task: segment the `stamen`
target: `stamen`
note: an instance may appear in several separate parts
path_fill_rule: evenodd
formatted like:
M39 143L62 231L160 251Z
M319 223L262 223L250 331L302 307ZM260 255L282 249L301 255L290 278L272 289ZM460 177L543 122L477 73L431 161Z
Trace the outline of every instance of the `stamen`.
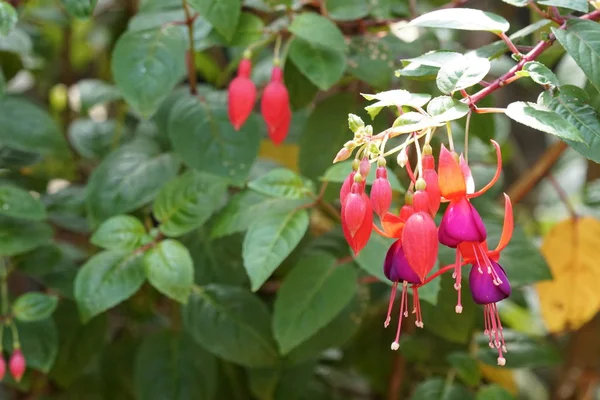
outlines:
M384 322L384 326L386 329L389 325L391 320L391 313L393 308L393 304L394 302L398 284L397 280L396 282L393 283L392 287L392 291L390 296L387 314L386 318Z
M458 314L462 313L463 309L461 299L461 278L462 280L461 269L462 266L461 261L461 254L458 248L456 252L455 265L455 271L453 275L455 282L454 287L457 292L457 304L455 307L455 312Z
M413 288L413 298L414 306L416 313L416 318L415 325L420 328L424 327L420 305L420 301L418 293L418 288Z
M408 305L408 300L407 283L405 280L402 284L402 288L401 303L397 331L395 339L391 346L392 350L397 350L399 347L399 338L401 330L402 322L403 317L408 317L408 310L407 312Z

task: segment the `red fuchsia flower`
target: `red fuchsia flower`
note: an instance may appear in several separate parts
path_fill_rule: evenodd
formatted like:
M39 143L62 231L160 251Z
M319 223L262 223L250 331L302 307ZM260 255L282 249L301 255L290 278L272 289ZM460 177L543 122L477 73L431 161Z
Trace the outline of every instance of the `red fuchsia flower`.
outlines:
M368 198L363 197L364 191L360 179L356 182L356 178L361 176L357 174L355 177L355 181L351 188L351 191L346 198L344 205L344 219L352 237L354 236L362 224L364 220L367 209Z
M256 98L256 88L250 77L252 65L250 59L244 58L241 62L238 68L238 74L231 82L228 89L228 112L230 121L236 130L240 129L252 112Z
M284 141L288 133L291 120L291 111L289 101L289 96L288 91L283 82L283 71L276 65L272 71L271 79L264 91L261 103L261 112L267 126L268 134L274 144L279 145Z
M2 381L5 375L6 371L6 362L4 358L4 356L3 358L0 351L0 381Z
M373 214L371 202L365 192L365 182L355 169L345 180L340 191L341 213L342 227L345 238L356 255L365 247L370 237L373 226ZM351 204L352 210L347 213L346 208L351 197L353 199ZM359 212L363 204L365 208L362 220ZM358 169L358 164L356 161L352 167ZM357 227L357 218L361 220Z
M370 194L370 196L375 213L383 220L385 213L387 213L391 205L392 197L392 192L390 183L387 176L387 170L385 166L385 159L380 158L376 172L376 178L373 183Z
M21 379L25 371L26 367L26 362L22 352L20 349L15 349L10 359L9 363L9 367L11 374L18 383Z
M487 235L486 229L480 216L469 200L484 193L495 184L500 175L501 169L501 156L499 144L492 140L497 156L497 169L494 177L485 187L478 191L468 190L468 181L472 180L470 170L463 158L462 166L457 155L450 152L442 145L439 158L438 177L440 192L444 200L450 203L442 219L438 233L440 243L453 248L457 248L454 274L455 282L455 288L458 292L458 300L456 308L457 313L462 312L461 295L461 265L461 249L468 248L470 253L472 247L481 252L485 252L484 245Z
M383 268L385 276L393 283L392 291L390 297L387 316L384 325L387 329L389 325L398 284L402 282L401 302L400 307L399 318L396 336L391 346L392 350L398 350L399 346L399 340L403 318L408 317L408 283L413 284L413 309L412 313L416 315L416 326L422 328L423 324L419 298L418 295L418 286L422 281L420 277L416 274L408 262L402 247L402 240L396 240L389 249L386 255Z

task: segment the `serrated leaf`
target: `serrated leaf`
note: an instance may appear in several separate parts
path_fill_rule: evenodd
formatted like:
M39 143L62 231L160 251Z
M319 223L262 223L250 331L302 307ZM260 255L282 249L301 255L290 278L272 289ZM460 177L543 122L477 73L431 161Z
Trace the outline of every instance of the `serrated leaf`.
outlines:
M221 358L242 365L250 367L263 367L275 365L278 360L276 346L271 333L271 318L265 305L255 296L242 288L229 286L212 284L193 292L187 304L182 310L183 321L185 329L202 347Z
M296 247L308 229L309 221L308 212L304 209L285 213L269 214L253 223L245 236L243 247L244 266L251 281L251 287L253 291L257 291L283 261Z
M151 400L171 399L184 400L214 400L217 389L218 375L218 367L217 360L210 354L206 352L184 333L175 333L167 331L156 333L145 336L137 352L134 369L134 382L135 390L140 399Z
M175 176L179 167L179 162L172 153L163 153L156 143L146 140L137 140L123 146L106 157L90 176L87 188L87 208L93 223L97 224L114 215L132 211L143 205L152 201L163 185Z
M189 252L186 247L176 240L168 239L162 241L145 253L143 261L147 279L158 291L171 298L181 303L186 303L191 292L194 279L194 271L193 262Z
M561 138L583 143L583 137L581 133L558 113L549 108L530 102L513 102L507 108L506 115L512 119L518 122L543 132L555 135Z
M466 115L469 111L469 107L467 104L448 96L442 96L434 98L430 101L427 107L427 113L433 117L433 119L439 122L445 122L459 119Z
M160 223L159 229L166 235L175 237L182 235L204 224L208 219L220 206L227 190L227 183L219 177L194 171L189 171L165 185L158 194L153 206L153 214Z
M292 171L284 168L277 168L270 171L266 174L253 181L249 182L248 187L253 190L262 194L270 196L294 199L305 197L312 191L306 184L302 178Z
M577 11L585 13L589 11L589 4L587 0L537 0L537 3L542 5L549 6L553 6L571 9Z
M61 2L67 11L73 16L79 18L86 18L90 17L93 13L95 7L98 0L61 0Z
M346 68L346 57L343 51L337 48L326 47L298 37L294 38L290 46L288 55L299 71L321 90L327 90L337 83L343 75Z
M336 266L335 257L325 254L318 254L301 260L287 277L279 290L274 306L273 329L282 354L286 354L313 335L321 328L336 317L351 300L356 291L357 285L357 273L350 265Z
M408 112L401 115L394 121L392 129L394 133L407 133L421 130L432 127L442 126L444 123L436 121L432 118L417 112Z
M436 28L442 28L463 30L476 31L487 31L495 33L507 32L510 26L508 21L502 17L495 14L475 9L463 8L436 10L420 16L410 22L409 26L414 26Z
M49 242L53 234L52 228L44 222L36 221L28 221L5 217L0 217L0 256L12 256L27 252L33 249Z
M171 111L169 119L168 130L173 147L184 162L194 169L219 176L237 185L243 184L248 176L250 168L257 156L260 144L260 131L256 118L252 115L239 131L235 131L228 118L227 111L223 104L214 103L204 104L195 97L191 96L184 96L176 103Z
M28 322L39 321L50 317L56 308L58 303L58 298L55 296L50 296L42 293L34 292L29 292L18 297L12 305L12 312L16 319L23 322Z
M346 44L342 33L335 24L328 19L314 12L306 12L294 17L291 24L288 29L291 33L309 43L334 50L343 52L346 48Z
M562 86L560 93L549 102L548 107L563 118L579 131L583 138L583 143L570 140L565 140L571 147L586 157L596 162L600 163L600 117L594 108L582 97L576 97L576 94L572 94L567 90L568 86Z
M593 21L581 20L576 19L567 21L566 30L552 28L552 30L558 40L568 53L576 62L596 89L600 90L600 27L598 23Z
M128 298L136 292L144 282L145 277L141 254L132 254L122 251L104 251L90 258L80 269L75 280L75 296L82 321L87 322L93 317L115 306Z
M145 117L152 115L182 77L185 71L185 61L186 41L180 30L175 27L167 27L149 31L127 32L120 36L113 51L111 67L115 81L127 102Z
M530 77L533 81L539 84L544 86L549 85L553 87L558 87L560 84L556 76L549 68L542 64L536 61L531 61L524 64L522 70L517 72L517 75Z
M456 91L473 86L481 81L488 73L491 67L490 61L484 58L463 56L465 57L455 59L442 66L439 71L436 80L437 86L443 93L450 94Z
M95 245L110 250L133 250L140 246L146 235L146 229L140 220L132 216L126 215L117 215L103 222L90 238L90 242Z
M0 35L5 36L11 32L15 26L18 20L18 15L16 11L12 5L7 2L0 2Z
M227 40L231 40L235 32L241 13L241 0L189 0L189 2L199 13L202 17L206 18L223 37Z
M504 328L503 332L504 338L508 352L506 355L506 364L503 368L512 369L525 368L548 367L560 364L561 360L561 354L558 348L545 338L535 338ZM497 365L497 358L498 354L497 350L489 348L489 336L481 334L476 337L476 341L478 349L477 354L478 359L489 365Z
M46 218L46 212L43 203L38 199L34 197L28 192L16 186L8 184L0 184L0 214L5 216L25 219L30 220L42 220Z

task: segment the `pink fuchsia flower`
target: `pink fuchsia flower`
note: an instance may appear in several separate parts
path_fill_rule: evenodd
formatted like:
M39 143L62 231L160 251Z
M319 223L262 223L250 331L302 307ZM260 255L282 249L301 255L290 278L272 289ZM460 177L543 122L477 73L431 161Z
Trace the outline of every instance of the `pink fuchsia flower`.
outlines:
M379 166L376 171L376 178L371 189L370 196L375 213L382 219L384 218L385 214L390 208L392 200L392 191L390 183L387 176L387 170L385 166Z
M358 171L353 171L345 180L340 191L341 213L341 222L344 235L348 243L357 256L368 242L373 228L373 215L372 206L369 197L364 193L365 187L365 183L363 179L359 179L360 182L355 182ZM353 207L353 211L345 212L350 199L353 199L349 207ZM362 205L364 208L364 213L360 219ZM357 223L357 217L361 223Z
M0 381L2 381L6 373L6 362L4 358L0 352Z
M350 232L351 236L354 236L359 228L362 224L367 210L367 204L369 201L368 197L363 196L364 192L361 183L355 181L351 188L351 192L346 197L344 205L344 220Z
M271 80L265 88L263 94L261 102L261 112L267 126L268 134L274 144L279 145L284 141L288 133L291 120L291 111L289 101L289 96L288 91L283 82L283 71L276 65L272 71Z
M240 129L252 112L256 98L256 88L250 77L252 65L250 60L245 58L241 62L238 68L238 74L231 82L228 89L228 113L230 121L236 130Z
M422 164L423 178L426 182L426 186L425 190L429 196L430 210L431 215L435 216L439 210L441 199L441 195L438 175L435 169L435 160L431 152L431 146L425 145L423 153Z
M413 270L422 282L433 268L437 260L438 250L437 228L429 213L420 211L411 215L406 222L402 234L402 246L409 264Z
M20 382L21 379L26 369L26 361L21 350L19 349L15 349L12 354L9 363L9 369L15 381Z

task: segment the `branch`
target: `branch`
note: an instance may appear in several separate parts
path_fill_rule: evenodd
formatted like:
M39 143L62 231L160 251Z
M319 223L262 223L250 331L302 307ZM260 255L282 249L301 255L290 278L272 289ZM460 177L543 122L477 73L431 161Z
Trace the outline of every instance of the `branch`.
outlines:
M190 93L193 95L197 95L197 84L196 67L194 49L195 49L194 36L194 22L198 15L199 14L192 15L189 9L188 5L187 0L182 0L182 5L184 10L185 16L185 23L188 28L189 51L188 49L186 64L188 72L188 78L190 86Z

